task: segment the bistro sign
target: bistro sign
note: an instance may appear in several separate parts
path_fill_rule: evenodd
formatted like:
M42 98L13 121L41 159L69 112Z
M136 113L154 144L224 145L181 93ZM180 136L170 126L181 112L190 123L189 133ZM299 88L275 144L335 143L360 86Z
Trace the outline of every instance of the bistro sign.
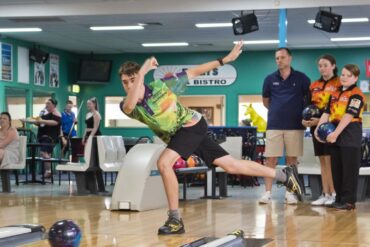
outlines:
M235 82L237 75L235 68L231 65L228 64L214 69L213 70L193 79L188 82L187 86L227 86L232 84ZM154 71L154 78L155 80L173 76L174 75L189 68L196 67L196 65L166 65L160 66Z

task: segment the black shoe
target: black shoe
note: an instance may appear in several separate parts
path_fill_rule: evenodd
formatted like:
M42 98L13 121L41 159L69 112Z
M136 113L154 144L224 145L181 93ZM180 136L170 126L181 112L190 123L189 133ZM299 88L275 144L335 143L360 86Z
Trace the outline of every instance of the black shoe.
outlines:
M342 204L339 202L334 202L334 203L326 205L324 205L328 208L334 208L338 205L336 204Z
M293 171L295 170L291 167L287 167L283 169L283 171L286 175L287 176L287 180L283 183L286 187L288 191L294 193L297 197L299 201L303 201L303 186L301 182L298 177L298 173Z
M356 208L355 205L356 204L346 203L335 203L334 205L333 203L333 208L337 210L348 210L346 211L354 210Z
M296 175L298 178L298 170L297 165L292 165L290 166L293 170L293 171Z
M172 218L168 218L164 225L159 228L158 231L158 235L179 234L181 234L185 232L184 224L183 223L182 219L179 220L175 218L171 217Z

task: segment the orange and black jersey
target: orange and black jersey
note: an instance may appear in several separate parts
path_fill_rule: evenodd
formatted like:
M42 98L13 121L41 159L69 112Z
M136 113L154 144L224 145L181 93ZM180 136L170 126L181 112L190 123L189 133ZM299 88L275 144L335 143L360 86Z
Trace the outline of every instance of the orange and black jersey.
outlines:
M313 104L317 106L322 112L325 110L328 103L331 95L334 93L338 92L340 90L341 84L338 76L335 76L330 79L326 81L322 78L311 83L310 88L311 100L311 104Z
M339 92L333 93L330 97L330 102L327 106L326 111L329 115L330 113L329 121L338 124L342 118L346 113L350 114L354 117L351 122L357 122L362 123L362 115L364 108L364 101L365 97L361 90L354 84L345 90L341 87Z

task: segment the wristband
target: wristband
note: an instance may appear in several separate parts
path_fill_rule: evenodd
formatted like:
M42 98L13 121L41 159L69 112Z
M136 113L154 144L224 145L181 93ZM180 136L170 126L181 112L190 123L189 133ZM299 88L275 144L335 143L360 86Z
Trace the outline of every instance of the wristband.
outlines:
M223 58L218 58L217 60L220 64L220 66L223 66L224 65L223 60Z

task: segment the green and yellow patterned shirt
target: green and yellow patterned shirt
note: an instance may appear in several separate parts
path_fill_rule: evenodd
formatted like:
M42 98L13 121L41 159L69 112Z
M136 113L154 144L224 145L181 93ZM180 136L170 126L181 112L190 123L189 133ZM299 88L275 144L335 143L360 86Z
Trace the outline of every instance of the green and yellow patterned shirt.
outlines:
M186 72L184 71L173 76L159 80L154 81L145 86L145 93L142 102L138 103L134 109L128 116L145 124L160 138L166 143L168 143L173 135L183 126L190 126L196 123L201 119L202 115L199 113L180 104L177 100L177 96L174 92L184 91L188 78ZM123 101L120 104L120 108L122 111Z

